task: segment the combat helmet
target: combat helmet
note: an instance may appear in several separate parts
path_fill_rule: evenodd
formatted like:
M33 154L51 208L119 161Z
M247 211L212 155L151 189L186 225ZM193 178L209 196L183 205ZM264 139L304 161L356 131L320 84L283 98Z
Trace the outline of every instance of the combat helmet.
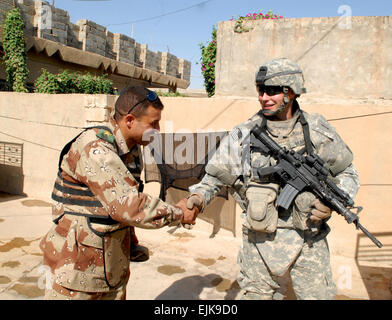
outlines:
M294 93L298 96L306 92L304 85L304 79L302 71L298 65L294 62L286 58L280 58L271 60L263 64L259 69L256 75L256 85L277 86L288 87L292 89Z

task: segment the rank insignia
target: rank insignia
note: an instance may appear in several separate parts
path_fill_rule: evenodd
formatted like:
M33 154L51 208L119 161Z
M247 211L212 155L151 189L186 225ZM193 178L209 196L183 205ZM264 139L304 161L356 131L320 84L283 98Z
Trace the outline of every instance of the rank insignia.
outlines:
M97 137L98 137L113 144L115 140L115 138L113 134L110 131L102 129L97 133Z

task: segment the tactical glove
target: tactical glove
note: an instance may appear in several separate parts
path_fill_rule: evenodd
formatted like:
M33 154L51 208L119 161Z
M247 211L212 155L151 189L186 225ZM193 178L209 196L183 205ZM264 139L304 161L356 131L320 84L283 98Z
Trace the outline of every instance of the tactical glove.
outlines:
M192 209L195 205L197 207L199 211L202 211L204 202L204 198L202 195L198 194L194 193L196 194L192 194L187 198L187 202L186 205L188 209Z
M312 206L311 215L309 219L314 222L317 222L326 219L330 217L332 213L332 209L327 206L320 201L319 199L315 199L312 204Z

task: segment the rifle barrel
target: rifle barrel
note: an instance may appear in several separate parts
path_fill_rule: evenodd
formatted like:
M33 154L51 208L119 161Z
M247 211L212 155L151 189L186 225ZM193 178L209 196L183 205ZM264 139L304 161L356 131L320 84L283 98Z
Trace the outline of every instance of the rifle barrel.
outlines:
M376 244L380 249L383 246L381 242L374 237L369 231L358 222L356 222L356 226L368 237L372 240L374 244Z

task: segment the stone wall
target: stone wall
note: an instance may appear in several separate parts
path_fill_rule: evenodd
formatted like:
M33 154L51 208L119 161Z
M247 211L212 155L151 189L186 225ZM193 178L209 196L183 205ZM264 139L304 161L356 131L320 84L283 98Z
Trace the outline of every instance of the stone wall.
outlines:
M178 78L190 81L190 62L165 52L155 52L148 50L147 44L139 44L134 39L122 34L110 32L107 28L92 21L85 19L79 20L75 24L70 22L70 17L67 11L61 9L51 5L48 2L39 0L15 0L15 4L21 9L22 15L25 22L25 33L29 36L34 36L46 39L79 49L101 55L112 59L130 64L150 70L174 76ZM4 14L13 7L13 0L0 0L0 25L4 20ZM164 54L169 55L168 63L163 62Z
M317 97L324 96L331 96L345 98L359 98L392 99L392 52L392 16L369 16L367 17L351 17L348 22L338 17L309 18L270 20L260 20L250 21L248 26L254 28L248 32L238 33L233 32L235 21L220 22L218 26L217 39L216 94L221 95L254 96L256 92L254 84L256 71L262 63L272 58L287 57L297 62L303 70L308 93Z

